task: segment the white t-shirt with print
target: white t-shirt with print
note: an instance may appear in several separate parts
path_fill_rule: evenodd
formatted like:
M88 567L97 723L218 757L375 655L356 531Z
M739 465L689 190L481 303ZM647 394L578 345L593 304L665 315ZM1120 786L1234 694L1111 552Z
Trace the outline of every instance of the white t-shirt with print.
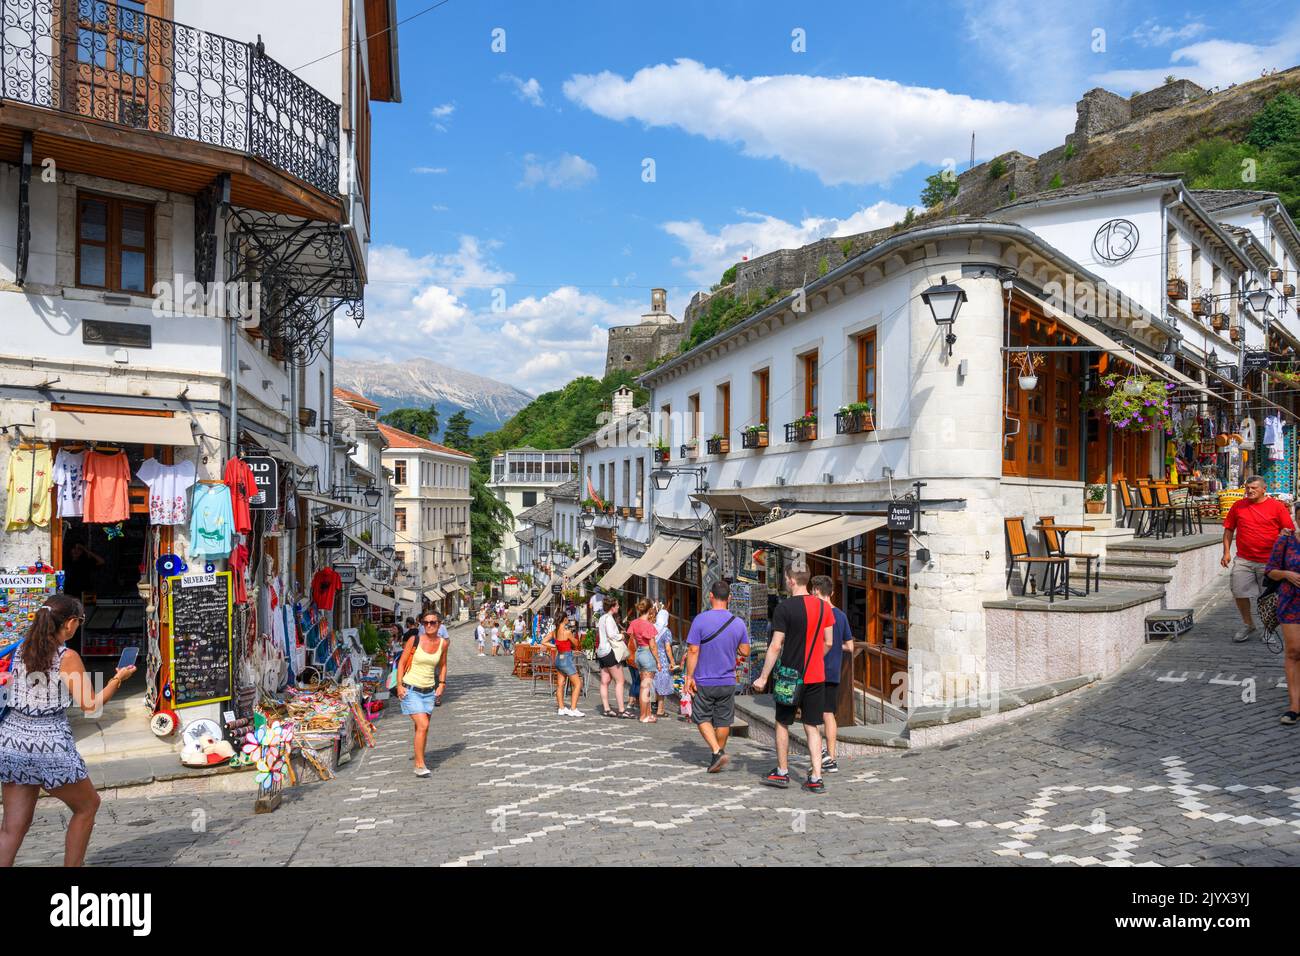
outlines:
M53 469L53 481L58 487L58 517L78 517L83 515L84 483L84 460L85 452L72 452L61 448L55 459Z
M149 487L149 510L151 524L170 525L185 523L187 519L188 492L196 480L196 467L194 461L186 461L169 466L160 463L151 457L142 463L136 475Z

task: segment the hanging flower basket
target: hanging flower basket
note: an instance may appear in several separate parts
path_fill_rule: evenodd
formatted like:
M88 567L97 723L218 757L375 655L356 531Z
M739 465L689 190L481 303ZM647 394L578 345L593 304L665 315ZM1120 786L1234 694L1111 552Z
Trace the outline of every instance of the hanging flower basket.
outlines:
M1138 432L1161 431L1167 434L1173 434L1171 393L1177 386L1142 375L1125 376L1110 374L1101 379L1102 389L1100 393L1085 400L1086 406L1100 409L1114 428Z
M1037 388L1038 380L1038 371L1044 363L1046 357L1041 354L1036 354L1028 350L1023 352L1013 353L1009 356L1010 365L1016 369L1020 389L1024 391L1031 391Z

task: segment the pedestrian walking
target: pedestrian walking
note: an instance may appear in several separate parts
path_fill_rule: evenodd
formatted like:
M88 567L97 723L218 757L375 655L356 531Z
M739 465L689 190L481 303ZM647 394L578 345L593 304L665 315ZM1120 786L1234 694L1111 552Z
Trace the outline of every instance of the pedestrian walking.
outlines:
M599 619L597 627L598 634L597 659L601 669L601 683L600 692L603 716L629 718L633 716L625 707L625 694L623 664L629 653L617 620L619 605L618 599L612 598L604 604L604 610ZM609 703L609 685L612 680L615 685L615 696L617 710L611 710Z
M422 635L408 641L398 665L397 693L402 713L412 718L414 729L414 772L417 777L428 777L430 773L424 762L430 717L445 691L448 653L448 641L438 636L442 623L441 616L434 612L427 612L422 619Z
M656 630L653 623L654 611L653 605L643 597L636 606L637 617L628 624L627 633L633 639L635 646L635 654L634 659L639 678L638 697L640 708L639 718L642 723L656 722L656 718L651 711L650 697L655 673L658 669L658 656L655 644Z
M499 656L501 641L501 630L499 618L494 618L491 624L489 634L492 647L492 656Z
M1284 667L1288 696L1288 708L1279 719L1284 726L1295 726L1300 720L1300 542L1293 533L1278 537L1266 566L1266 574L1269 579L1280 583L1277 589L1277 617L1284 644Z
M97 695L78 653L66 647L86 619L82 603L69 595L53 594L36 610L35 617L11 661L7 686L9 705L0 719L0 795L4 812L0 832L0 867L11 867L32 822L36 801L42 788L66 805L72 813L65 838L64 867L82 867L101 801L74 741L66 711L75 702L85 713L96 714L137 668L120 668Z
M658 661L658 668L654 676L653 689L657 702L656 717L667 717L666 708L667 701L674 691L673 673L678 667L672 651L673 634L666 624L656 632L656 650Z
M488 625L486 617L478 623L475 629L474 636L477 648L477 656L485 656L485 643L489 625Z
M812 767L802 786L808 792L821 793L825 791L821 762L822 728L825 710L825 653L833 644L833 618L825 601L808 593L809 573L805 568L790 568L785 573L786 585L792 596L778 603L772 621L772 635L760 677L752 683L756 692L763 693L773 670L777 669L773 692L775 706L777 766L765 776L764 783L784 789L789 783L788 759L789 728L798 712L805 731Z
M543 642L542 647L550 650L554 654L555 690L558 717L582 717L586 715L576 707L581 687L581 678L578 672L574 654L577 644L575 633L576 629L576 622L572 616L565 616ZM566 684L571 686L569 706L564 705L564 691Z
M839 691L839 683L845 652L851 655L853 648L852 634L847 615L833 604L833 580L828 575L817 575L810 579L810 587L813 593L827 602L833 616L833 645L825 654L824 665L826 690L824 703L823 726L822 773L838 773L837 754L837 720L835 712Z
M734 699L736 688L736 667L749 653L749 637L744 623L729 610L730 584L724 580L713 583L709 593L710 608L695 617L688 631L684 689L691 699L691 716L711 753L708 772L717 773L728 763L725 748L734 716Z
M507 651L512 651L514 645L522 643L524 639L524 632L525 628L524 615L520 613L516 615L513 624L513 639L512 646L507 647Z
M1233 636L1233 642L1244 642L1257 635L1262 637L1252 618L1252 605L1262 593L1265 567L1271 556L1279 535L1285 530L1294 531L1295 525L1286 505L1268 495L1265 479L1257 475L1251 475L1245 481L1245 497L1233 504L1223 522L1223 552L1220 565L1231 568L1229 581L1230 589L1243 623ZM1231 556L1235 536L1236 557Z

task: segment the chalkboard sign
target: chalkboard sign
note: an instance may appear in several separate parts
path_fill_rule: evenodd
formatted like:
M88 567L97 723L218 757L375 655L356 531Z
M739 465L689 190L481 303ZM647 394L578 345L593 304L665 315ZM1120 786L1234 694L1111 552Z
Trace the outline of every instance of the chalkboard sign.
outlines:
M887 529L893 531L911 531L914 526L914 503L910 501L903 501L899 502L891 502L888 507L887 518Z
M598 563L603 564L609 564L614 562L614 549L605 547L598 547L596 550Z
M1244 371L1248 374L1255 371L1267 370L1270 366L1271 358L1271 353L1266 350L1261 351L1253 350L1245 352L1244 357Z
M174 709L232 699L232 600L230 572L168 576L171 679Z
M554 595L558 595L562 594L562 583L556 583L551 585L551 593Z

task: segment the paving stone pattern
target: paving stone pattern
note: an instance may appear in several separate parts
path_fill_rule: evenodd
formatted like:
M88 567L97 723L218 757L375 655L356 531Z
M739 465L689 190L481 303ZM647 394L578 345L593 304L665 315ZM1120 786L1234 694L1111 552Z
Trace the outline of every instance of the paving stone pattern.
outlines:
M435 712L427 780L411 774L409 721L394 712L379 720L379 745L341 770L337 780L290 789L277 813L254 816L249 794L124 798L103 803L88 859L91 865L305 865L752 864L775 863L1169 866L1190 864L1295 865L1300 862L1300 790L1293 770L1300 732L1277 723L1286 702L1281 659L1259 642L1231 644L1236 612L1220 598L1193 631L1173 644L1149 646L1125 672L1046 710L937 750L892 751L845 759L823 795L768 789L759 779L774 763L770 750L740 739L730 744L731 767L718 775L703 772L707 754L692 727L673 718L653 725L599 717L596 689L585 697L586 718L558 718L550 697L511 676L508 658L477 658L466 627L454 632L447 704ZM27 865L58 864L66 811L45 799L17 862ZM791 771L801 777L807 758L800 758Z

